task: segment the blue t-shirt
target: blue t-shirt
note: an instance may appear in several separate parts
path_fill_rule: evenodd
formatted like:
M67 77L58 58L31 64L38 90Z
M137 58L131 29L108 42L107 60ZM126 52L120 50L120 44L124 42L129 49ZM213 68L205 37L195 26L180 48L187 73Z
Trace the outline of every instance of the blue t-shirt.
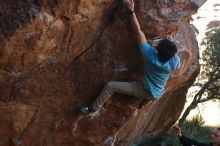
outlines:
M144 78L143 82L144 88L149 93L155 98L157 98L161 97L164 91L165 86L168 79L172 71L173 71L179 67L180 65L180 58L176 55L175 55L165 63L158 60L157 54L153 48L146 42L144 42L144 43L140 45L140 50L144 60Z

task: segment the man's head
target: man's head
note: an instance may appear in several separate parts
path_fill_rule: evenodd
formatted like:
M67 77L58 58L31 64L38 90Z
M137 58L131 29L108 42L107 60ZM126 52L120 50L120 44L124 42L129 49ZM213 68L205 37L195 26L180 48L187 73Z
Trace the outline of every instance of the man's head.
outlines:
M220 128L214 128L211 133L210 142L214 144L220 144Z
M160 41L156 49L157 49L158 52L157 53L158 58L161 62L165 62L167 61L175 55L177 51L177 48L175 44L171 41L167 39L164 39Z

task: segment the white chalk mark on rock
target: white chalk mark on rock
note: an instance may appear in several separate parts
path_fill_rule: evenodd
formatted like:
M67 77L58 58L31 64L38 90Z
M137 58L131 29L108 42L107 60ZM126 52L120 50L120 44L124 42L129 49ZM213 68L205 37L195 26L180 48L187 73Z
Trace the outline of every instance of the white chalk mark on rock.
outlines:
M123 72L128 72L128 68L126 68L126 67L122 65L123 66L121 66L114 68L114 72L116 73Z

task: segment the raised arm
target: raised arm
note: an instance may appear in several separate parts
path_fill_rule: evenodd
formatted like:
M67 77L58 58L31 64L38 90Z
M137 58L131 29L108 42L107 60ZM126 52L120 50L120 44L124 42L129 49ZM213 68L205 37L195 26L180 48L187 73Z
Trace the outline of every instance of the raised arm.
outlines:
M135 33L135 35L137 39L138 44L139 46L145 42L146 42L146 38L144 34L141 29L139 22L136 15L134 11L134 1L132 0L123 0L124 5L128 8L130 16L131 24L132 22L132 27Z

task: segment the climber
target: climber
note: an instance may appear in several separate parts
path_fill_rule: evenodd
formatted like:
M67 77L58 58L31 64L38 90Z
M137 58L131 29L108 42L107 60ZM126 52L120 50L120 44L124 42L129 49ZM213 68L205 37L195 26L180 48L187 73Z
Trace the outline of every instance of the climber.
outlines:
M214 128L211 133L210 138L210 144L207 144L201 143L195 140L188 138L183 135L182 136L181 128L177 126L173 126L171 129L174 134L179 138L180 143L184 146L192 146L190 145L197 146L220 146L220 128Z
M90 113L98 112L102 107L105 102L115 93L119 93L131 96L142 98L140 106L141 108L148 100L152 100L157 99L163 95L164 89L166 83L172 71L179 67L180 62L180 58L176 55L177 49L176 45L171 41L167 39L161 40L155 50L147 43L146 38L140 27L138 20L134 11L134 4L133 0L123 0L123 5L128 9L129 15L132 25L133 30L137 39L140 51L143 57L144 65L144 77L143 81L131 82L123 82L111 81L107 83L102 91L99 95L97 99L90 105L85 107L81 107L80 110L81 114L86 115Z

